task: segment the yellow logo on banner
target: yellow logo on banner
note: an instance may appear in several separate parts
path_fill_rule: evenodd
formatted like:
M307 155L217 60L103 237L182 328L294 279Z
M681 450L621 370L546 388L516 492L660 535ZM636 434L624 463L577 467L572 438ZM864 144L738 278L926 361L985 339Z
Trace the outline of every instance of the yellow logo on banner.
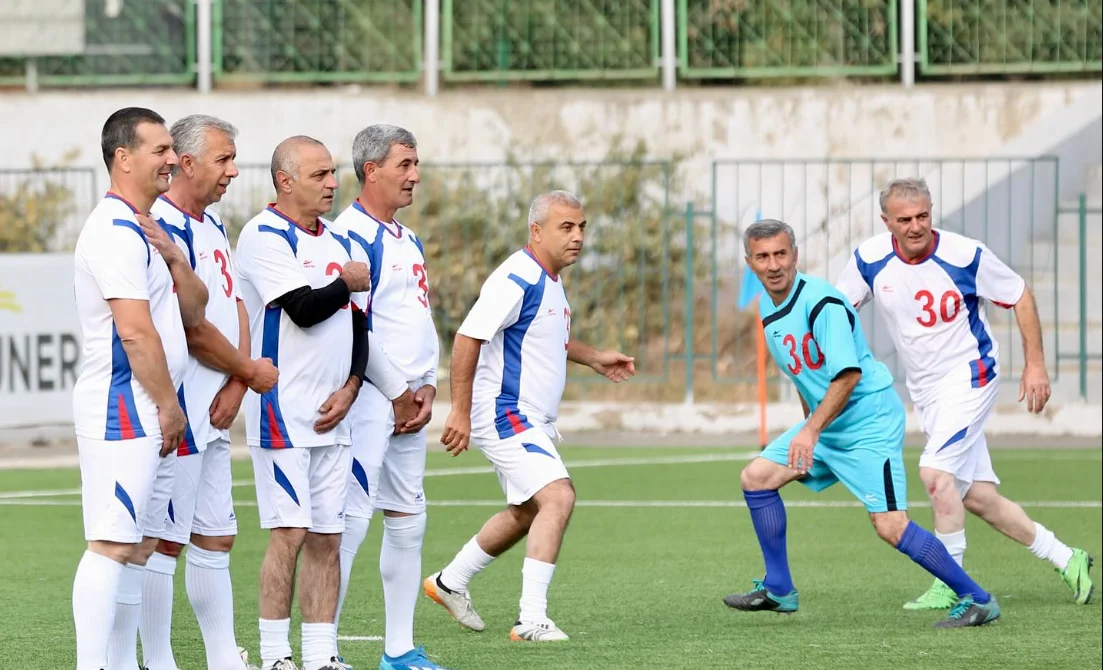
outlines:
M21 308L16 299L14 292L6 291L0 288L0 310L6 310L19 313L23 310Z

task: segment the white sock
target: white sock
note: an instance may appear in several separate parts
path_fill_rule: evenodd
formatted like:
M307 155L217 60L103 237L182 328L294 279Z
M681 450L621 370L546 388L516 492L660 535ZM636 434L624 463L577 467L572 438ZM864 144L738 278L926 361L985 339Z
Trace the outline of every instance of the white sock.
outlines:
M326 623L302 623L301 628L302 636L302 656L303 670L316 670L328 664L331 659L337 655L336 640L336 630L334 624Z
M259 619L260 639L260 651L262 662L262 667L268 669L278 661L292 657L292 652L289 640L290 619L270 620Z
M77 670L100 670L107 667L108 651L108 640L112 629L116 611L119 585L124 566L111 558L89 551L85 551L74 575L72 603L76 634Z
M339 626L343 606L349 586L354 560L359 549L367 535L370 523L370 517L345 516L345 527L341 539L339 556L341 579L339 590L339 596L334 624Z
M241 669L245 667L239 656L234 627L234 603L232 585L229 568L230 558L227 552L209 551L191 544L187 548L185 575L185 583L187 594L201 631L207 658L207 667L222 669ZM151 666L150 670L160 670Z
M385 653L392 657L398 657L414 649L413 638L414 613L421 585L421 550L426 527L426 513L410 516L384 518L384 530L379 562L379 567L383 585L385 612Z
M1059 540L1054 533L1035 521L1036 538L1029 549L1036 557L1050 561L1058 570L1066 569L1073 554L1072 549Z
M953 533L943 534L936 531L935 536L940 540L959 567L963 566L963 559L967 544L966 539L965 530L963 529Z
M555 570L555 564L547 563L527 557L524 560L522 574L523 578L522 589L522 596L520 602L520 619L527 622L547 620L547 592Z
M486 553L477 542L477 537L473 537L463 547L450 564L443 569L440 580L448 590L458 593L465 593L472 578L492 563L495 558Z
M171 646L171 624L172 620L174 576L177 563L177 558L154 552L148 560L143 578L140 629L144 665L150 670L176 670L177 666L174 659Z
M124 568L119 582L116 613L108 647L108 670L138 670L137 651L137 638L141 612L142 595L145 567L128 563Z

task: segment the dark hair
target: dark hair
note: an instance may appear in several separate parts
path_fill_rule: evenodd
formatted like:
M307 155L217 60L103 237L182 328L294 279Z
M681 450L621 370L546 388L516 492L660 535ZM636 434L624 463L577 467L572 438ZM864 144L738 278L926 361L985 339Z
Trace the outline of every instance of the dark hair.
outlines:
M166 124L162 116L149 109L137 107L129 107L118 110L109 116L103 127L101 135L101 148L104 161L108 171L112 170L115 152L118 148L123 147L130 149L136 148L139 142L137 135L137 127L142 123Z

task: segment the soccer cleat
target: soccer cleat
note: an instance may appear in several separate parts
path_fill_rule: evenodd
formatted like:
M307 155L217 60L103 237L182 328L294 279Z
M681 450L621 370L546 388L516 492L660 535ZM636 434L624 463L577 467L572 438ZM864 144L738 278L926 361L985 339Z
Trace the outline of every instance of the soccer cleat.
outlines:
M929 589L921 595L903 606L904 610L936 610L952 608L958 600L956 593L942 581L936 579Z
M724 604L731 608L743 611L772 611L780 613L792 613L798 610L798 592L795 588L789 594L783 595L771 594L766 588L763 581L755 579L753 583L756 588L746 593L729 595L723 598Z
M248 659L248 651L242 647L238 647L238 654L242 661L245 670L260 670L259 666L249 664Z
M398 657L391 657L384 654L379 665L379 670L448 670L445 668L435 663L429 659L423 646L420 646Z
M344 662L343 658L339 657L331 657L330 662L323 666L318 670L353 670L354 667Z
M476 631L482 631L485 627L483 620L473 608L469 593L465 592L460 593L449 590L440 580L441 572L438 572L426 578L423 584L423 589L426 596L446 609L453 618L464 627Z
M271 667L264 670L299 670L298 668L291 658L285 658L275 662Z
M1073 591L1075 603L1083 605L1089 602L1093 594L1094 588L1093 582L1090 577L1089 572L1094 562L1093 558L1081 549L1073 549L1073 554L1066 568L1058 571L1066 585Z
M547 642L566 641L570 638L549 618L542 621L526 621L518 620L510 631L510 639L514 641Z
M987 624L999 618L1001 612L997 601L993 596L988 603L982 604L976 603L971 596L966 596L958 601L951 610L947 618L934 624L934 628L954 628L980 626Z

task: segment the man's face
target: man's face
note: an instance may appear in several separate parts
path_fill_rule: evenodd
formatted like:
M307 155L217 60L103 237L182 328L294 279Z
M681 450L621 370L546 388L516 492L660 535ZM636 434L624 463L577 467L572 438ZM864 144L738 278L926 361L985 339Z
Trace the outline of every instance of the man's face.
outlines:
M541 249L551 261L557 265L556 271L574 264L578 259L583 246L586 223L585 213L582 209L554 202L549 209L544 223L531 225L533 243Z
M798 261L797 250L791 246L789 236L783 232L770 238L749 241L749 252L745 259L752 270L764 286L769 294L776 302L788 296L794 282Z
M313 144L304 144L297 147L298 159L298 173L296 178L290 181L291 199L304 214L319 216L331 210L338 185L335 166L329 152L324 146Z
M928 252L933 244L933 238L930 200L924 197L893 196L886 201L885 210L882 214L882 219L893 236L899 250L909 260L921 257Z
M121 158L123 170L137 186L150 195L158 195L168 191L172 171L179 161L172 147L172 139L167 127L161 123L141 122L136 129L138 144L133 150L125 148L121 149L122 155L116 154L116 162Z
M181 157L182 165L196 185L197 190L209 204L219 202L226 193L230 182L240 174L235 164L236 148L234 140L222 131L211 129L206 131L205 148L199 156L186 155Z
M420 182L419 161L417 150L398 143L392 145L386 158L379 164L367 163L364 171L375 185L382 199L387 206L400 209L412 203L415 186Z

